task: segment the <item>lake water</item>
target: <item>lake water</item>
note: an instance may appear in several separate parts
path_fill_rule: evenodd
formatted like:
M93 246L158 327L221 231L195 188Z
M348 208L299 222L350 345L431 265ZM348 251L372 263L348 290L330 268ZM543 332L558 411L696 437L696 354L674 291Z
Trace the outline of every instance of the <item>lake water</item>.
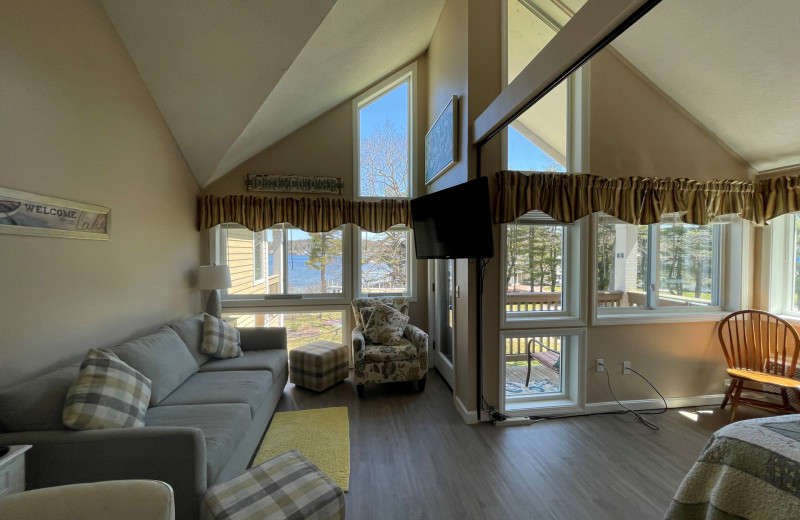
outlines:
M289 255L287 261L289 293L312 293L321 291L320 271L311 267L306 264L309 257L305 255ZM332 287L337 288L337 293L342 286L342 256L333 256L331 262L326 267L325 275L328 288L328 292L332 292ZM369 264L370 269L381 273L388 267L384 264ZM273 258L269 256L269 274L273 274ZM379 281L374 287L381 287Z
M290 293L299 293L318 292L321 287L320 271L308 266L306 263L309 257L306 255L289 255L287 261L288 278ZM342 287L342 261L341 256L334 256L330 264L326 265L326 274L325 274L329 292L331 286ZM269 274L274 274L272 258L269 256Z

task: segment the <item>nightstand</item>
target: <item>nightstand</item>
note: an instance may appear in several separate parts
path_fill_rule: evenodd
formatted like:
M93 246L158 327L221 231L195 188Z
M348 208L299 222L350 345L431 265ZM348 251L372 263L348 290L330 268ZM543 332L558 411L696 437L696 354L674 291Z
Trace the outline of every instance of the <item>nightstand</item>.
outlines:
M32 447L31 445L16 445L10 447L10 451L0 458L0 498L16 493L21 492L25 490L25 457L24 453Z

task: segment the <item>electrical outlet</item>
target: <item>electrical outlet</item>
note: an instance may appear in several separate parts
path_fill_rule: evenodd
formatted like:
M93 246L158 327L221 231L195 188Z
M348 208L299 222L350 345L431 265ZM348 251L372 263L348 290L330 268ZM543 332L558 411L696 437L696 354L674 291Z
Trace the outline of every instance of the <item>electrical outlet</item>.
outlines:
M631 367L630 361L624 361L623 364L623 372L622 370L623 375L627 375L631 373L630 370L630 365Z
M596 372L601 372L605 371L604 360L599 358L597 359L596 360Z

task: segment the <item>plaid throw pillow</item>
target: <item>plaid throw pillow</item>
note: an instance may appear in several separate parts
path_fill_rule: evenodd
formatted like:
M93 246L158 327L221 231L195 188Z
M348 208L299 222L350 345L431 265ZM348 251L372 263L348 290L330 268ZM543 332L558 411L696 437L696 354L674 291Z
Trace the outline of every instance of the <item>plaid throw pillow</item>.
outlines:
M144 419L151 393L151 381L115 356L92 348L82 363L76 380L68 391L62 415L64 425L73 429L85 430L144 426Z
M240 344L240 335L237 329L222 320L209 315L204 315L204 322L203 339L201 347L202 352L221 359L239 357L243 355Z

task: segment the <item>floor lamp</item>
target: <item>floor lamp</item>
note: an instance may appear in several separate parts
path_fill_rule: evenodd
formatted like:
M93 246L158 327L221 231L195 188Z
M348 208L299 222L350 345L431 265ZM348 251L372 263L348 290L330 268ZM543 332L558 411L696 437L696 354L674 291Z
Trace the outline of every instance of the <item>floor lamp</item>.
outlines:
M209 266L199 266L198 286L201 289L210 291L207 302L206 312L214 317L221 318L222 310L219 289L226 289L232 287L231 280L230 270L228 265L218 265L214 264Z

